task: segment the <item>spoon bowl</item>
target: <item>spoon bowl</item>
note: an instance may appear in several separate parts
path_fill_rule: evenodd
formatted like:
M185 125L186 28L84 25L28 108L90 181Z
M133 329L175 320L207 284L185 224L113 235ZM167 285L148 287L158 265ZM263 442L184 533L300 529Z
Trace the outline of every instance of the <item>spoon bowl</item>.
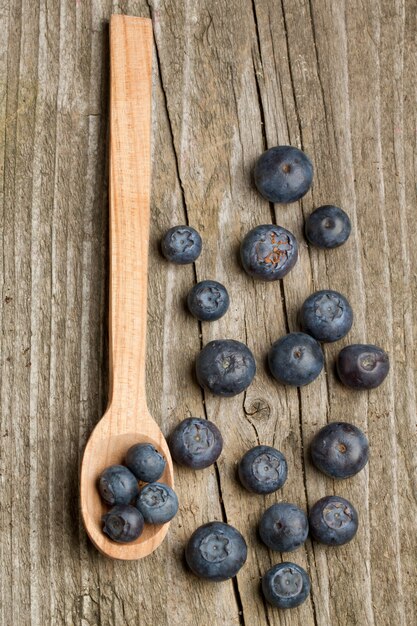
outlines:
M142 534L135 542L116 543L102 532L102 516L109 508L101 501L97 483L102 470L114 464L122 464L129 448L136 443L150 442L162 453L167 462L164 474L159 480L173 488L173 466L168 446L159 427L147 410L145 385L146 347L147 283L150 208L150 170L152 23L150 19L113 15L110 24L111 79L110 88L110 280L109 316L110 394L108 409L93 431L85 449L81 466L80 487L81 513L87 533L98 550L111 558L127 560L139 559L151 553L164 540L169 524L146 525Z
M165 440L159 428L149 413L140 422L140 431L133 429L127 432L109 435L108 426L114 423L115 419L110 407L93 432L87 444L83 459L81 481L81 506L84 523L89 536L96 548L102 553L115 559L130 560L139 559L155 550L163 540L169 528L169 523L158 525L145 524L143 532L137 540L126 544L116 543L103 533L101 518L111 507L103 502L98 492L98 481L101 474L107 467L116 464L123 464L128 448L137 443L151 443L162 453L167 462L164 472L158 481L173 487L173 469L171 457ZM148 430L144 432L144 424L148 425Z

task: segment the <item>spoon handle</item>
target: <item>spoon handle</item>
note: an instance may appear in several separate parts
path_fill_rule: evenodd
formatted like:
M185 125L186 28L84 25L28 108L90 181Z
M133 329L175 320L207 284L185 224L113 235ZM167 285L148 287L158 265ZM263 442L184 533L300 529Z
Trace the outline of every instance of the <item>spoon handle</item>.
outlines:
M127 415L146 405L145 384L148 253L150 206L151 144L151 100L152 24L151 19L113 15L110 22L110 254L110 395L109 402L123 408Z

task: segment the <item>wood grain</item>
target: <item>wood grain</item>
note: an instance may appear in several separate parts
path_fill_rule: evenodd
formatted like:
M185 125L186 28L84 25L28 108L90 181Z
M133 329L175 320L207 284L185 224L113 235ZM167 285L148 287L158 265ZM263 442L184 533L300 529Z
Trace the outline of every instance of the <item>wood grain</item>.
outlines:
M35 2L12 0L2 5L0 54L1 276L0 326L1 406L0 502L1 538L0 622L8 624L156 625L358 625L414 624L416 613L416 393L417 333L416 168L416 44L417 8L413 0L267 1L144 0ZM146 374L149 409L166 434L186 415L208 416L221 428L226 446L217 466L200 472L175 469L180 510L162 546L146 560L124 563L103 558L87 539L78 511L78 469L85 442L104 411L107 395L108 222L107 155L109 72L108 20L112 11L153 18L154 40L151 222ZM282 498L307 507L325 493L339 493L356 503L362 524L354 542L335 551L312 543L289 557L307 568L312 578L312 598L296 611L280 612L265 605L259 592L259 577L282 556L268 551L256 538L256 524L266 505ZM326 348L326 374L300 392L275 385L265 369L265 355L272 341L297 326L297 308L315 288L337 288L349 297L356 317L347 340ZM235 581L212 585L196 580L186 569L182 557L185 540L200 523L224 518L242 531L248 542L250 557ZM313 189L299 204L270 208L251 187L252 162L265 147L287 142L302 147L314 161L315 175ZM192 375L194 358L203 344L218 336L246 341L257 359L258 374L246 394L226 401L203 396ZM240 240L250 227L273 220L292 230L300 240L300 261L281 285L254 284L241 271L236 256ZM307 448L312 435L323 424L334 419L349 419L367 431L372 449L369 466L354 479L338 484L316 473L308 459ZM363 394L348 392L335 379L332 364L341 345L365 340L381 344L391 353L392 370L388 381L377 390ZM236 483L235 466L242 452L258 442L277 445L287 456L290 474L282 493L264 498L250 497ZM318 204L338 203L350 214L354 229L347 245L327 253L306 247L302 231L304 217ZM228 286L232 304L226 317L211 324L199 324L185 312L184 298L196 279L214 278ZM186 221L200 230L205 247L194 267L173 267L161 259L158 240L169 226Z

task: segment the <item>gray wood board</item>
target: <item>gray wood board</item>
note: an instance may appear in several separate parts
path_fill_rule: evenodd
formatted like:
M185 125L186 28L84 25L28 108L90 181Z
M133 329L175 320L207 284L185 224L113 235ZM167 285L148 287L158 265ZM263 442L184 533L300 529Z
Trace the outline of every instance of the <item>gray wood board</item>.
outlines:
M17 2L1 3L0 28L1 299L0 304L1 429L0 488L1 551L0 620L5 625L232 625L411 625L415 621L416 532L415 462L416 266L416 4L411 1L220 0L213 2L194 0ZM112 562L98 554L86 537L78 511L78 468L86 439L105 409L107 388L107 291L108 229L107 158L109 62L108 20L112 11L152 17L154 26L153 176L149 290L147 387L149 407L166 435L185 416L206 416L220 427L226 444L217 465L198 473L177 467L175 484L182 505L163 545L149 558L135 563ZM297 312L305 297L321 287L341 290L349 299L356 314L352 331L342 342L325 346L326 370L313 384L299 390L278 386L267 372L264 359L272 342L287 331L297 330ZM309 508L320 496L335 493L345 496L359 508L360 528L354 542L335 550L309 541L294 554L279 555L259 543L255 528L264 509L281 498ZM227 520L243 533L248 543L248 561L235 580L215 585L199 580L185 568L183 547L195 527L210 520ZM266 147L289 143L305 149L315 165L314 186L300 203L272 207L252 188L251 173L255 159ZM233 338L247 343L257 359L258 374L246 393L223 400L202 392L193 375L194 360L202 345L215 338ZM255 283L244 274L237 259L240 240L252 226L273 221L291 229L300 241L300 261L281 284ZM337 483L319 474L308 460L308 444L319 427L332 420L352 421L366 431L372 448L369 466L353 479ZM339 348L354 341L380 344L390 352L392 370L383 387L368 393L353 393L335 379L333 364ZM265 497L248 495L236 481L236 464L243 453L257 443L276 445L287 457L290 477L281 492ZM310 571L312 594L303 606L284 613L266 605L259 591L260 576L274 563L291 558ZM302 231L305 216L325 202L340 205L350 214L354 232L346 245L329 253L306 246ZM185 311L184 299L192 284L208 277L227 284L231 299L230 312L217 322L200 324ZM171 266L161 258L157 244L168 226L188 222L203 236L204 251L194 266Z

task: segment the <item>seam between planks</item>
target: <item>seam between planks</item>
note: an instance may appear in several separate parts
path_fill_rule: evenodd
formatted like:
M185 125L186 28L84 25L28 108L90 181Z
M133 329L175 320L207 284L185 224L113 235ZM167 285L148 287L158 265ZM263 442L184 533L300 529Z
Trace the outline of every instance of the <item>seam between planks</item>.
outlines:
M19 572L19 560L15 568L16 560L18 557L18 551L13 551L14 541L14 504L12 499L10 510L10 547L12 551L11 558L12 569L11 576L11 600L12 606L21 606L20 602L16 603L15 598L16 589L19 587L19 579L16 586L14 573L15 571ZM21 59L22 43L22 18L23 8L20 4L19 41L18 54L19 64L16 91L16 101L17 107L19 102L20 80ZM17 256L15 219L14 215L13 242L14 268L14 277L16 277L16 262ZM16 155L15 153L13 167L13 188L15 197L16 185ZM17 139L18 116L14 115L14 138ZM16 440L16 429L12 427L12 441ZM11 455L12 465L14 460L15 445L13 446ZM9 4L9 24L10 22L11 6ZM5 154L7 152L7 134L6 136ZM6 107L8 102L8 89L7 94ZM13 406L15 403L15 396L12 401ZM13 371L13 381L15 377Z
M31 455L33 460L30 466L29 482L30 486L29 506L30 516L30 568L31 572L30 581L30 614L32 623L37 624L40 620L39 597L39 582L36 575L37 566L38 540L36 534L36 526L32 529L34 519L38 521L36 510L36 485L38 470L38 458L37 449L38 425L37 419L39 378L39 347L33 343L33 329L36 325L37 310L39 309L36 294L38 290L37 286L41 272L39 268L38 258L34 236L34 212L39 220L39 212L37 208L37 203L33 202L35 195L35 186L41 196L41 184L38 185L34 175L32 180L31 201L31 319L30 360L32 364L30 371L29 415L30 419L29 436L29 442L30 450L35 452ZM42 106L39 102L39 85L37 89L35 108L34 137L34 151L32 163L33 171L36 171L36 149L38 120ZM42 53L42 46L40 42L42 12L39 6L38 29L38 43L37 76L39 80L40 61ZM49 344L49 363L51 358L51 344Z
M401 545L400 538L399 525L398 482L398 472L397 453L398 449L395 425L393 422L393 417L395 410L395 399L394 380L392 374L388 378L392 407L394 410L390 412L390 437L394 452L391 466L392 470L393 484L393 501L395 510L397 513L394 520L395 528L396 562L398 576L397 581L399 593L401 600L399 604L401 621L402 624L406 624L405 615L405 608L401 592L402 586ZM381 165L378 171L379 191L383 207L385 203L385 189L381 137L381 67L380 56L378 52L377 57L377 92L378 96L375 104L377 111L376 117L377 135L377 147L378 159ZM393 346L393 313L391 288L392 280L392 276L390 264L383 264L383 269L385 276L385 280L388 288L385 294L387 299L387 305L389 337L391 345ZM385 250L389 250L389 245L387 231L387 226L383 210L381 214L382 232ZM378 49L380 42L380 34L381 26L379 20L378 25Z

